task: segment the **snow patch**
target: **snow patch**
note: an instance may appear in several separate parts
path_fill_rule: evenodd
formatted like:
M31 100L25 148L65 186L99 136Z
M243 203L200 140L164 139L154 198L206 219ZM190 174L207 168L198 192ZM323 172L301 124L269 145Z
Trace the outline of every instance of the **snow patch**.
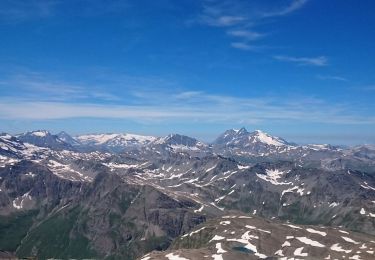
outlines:
M285 172L281 171L277 169L271 170L273 169L266 169L266 174L256 174L257 177L269 182L274 185L287 185L292 184L289 182L280 182L279 180Z
M37 177L37 175L31 172L27 173L24 175L32 178L34 178L36 175Z
M20 197L18 197L15 199L14 199L12 203L14 208L18 210L22 209L24 206L25 199L26 200L30 200L28 201L32 200L32 197L29 195L30 191L24 194Z
M165 256L170 260L189 260L189 259L182 257L178 256L180 255L175 255L172 253L168 254Z
M341 236L342 238L343 239L347 242L355 244L360 244L360 243L355 241L352 239L348 237Z
M301 247L296 249L295 248L294 255L297 256L303 256L304 257L309 255L306 253L302 253L302 252L304 248L305 247Z
M264 143L264 144L276 146L281 146L285 145L279 138L270 136L270 135L259 130L256 130L255 133L256 133L255 138L257 140L260 142Z
M340 204L336 202L332 202L329 206L330 207L335 207L339 205Z
M340 243L337 243L333 245L330 247L331 250L339 252L343 252L347 254L353 251L351 250L346 250L342 248L339 244Z
M216 235L208 242L215 241L219 241L225 239L225 237L220 236Z
M310 239L306 237L296 237L296 239L305 244L310 245L316 247L324 247L326 246L316 241Z
M250 168L250 166L247 166L237 165L238 169L241 170Z
M295 186L293 187L282 191L281 197L280 200L284 195L286 193L290 193L295 191L301 195L299 196L303 196L304 194L304 188L300 188L297 186Z
M293 225L289 224L285 224L283 225L288 226L294 229L301 229L303 228Z
M33 135L39 137L44 137L48 135L49 133L46 131L35 131L31 133Z
M191 236L197 233L198 233L206 228L207 227L203 227L199 229L191 232L182 236L183 238L189 236Z
M367 184L369 183L365 182L363 182L365 183L360 185L360 186L365 189L368 189L375 190L375 188Z
M254 226L249 225L245 225L245 227L250 229L257 230L261 231L262 232L271 234L271 231L260 229Z
M318 234L322 236L326 236L327 234L328 233L324 232L312 229L313 228L307 228L306 230L311 233L313 233Z
M193 213L202 212L203 208L204 210L204 205L202 205L199 209L193 211L195 212Z
M212 167L207 169L206 172L206 173L216 168L218 166L216 165Z
M217 254L218 253L219 254L227 252L227 251L222 248L221 243L216 243Z

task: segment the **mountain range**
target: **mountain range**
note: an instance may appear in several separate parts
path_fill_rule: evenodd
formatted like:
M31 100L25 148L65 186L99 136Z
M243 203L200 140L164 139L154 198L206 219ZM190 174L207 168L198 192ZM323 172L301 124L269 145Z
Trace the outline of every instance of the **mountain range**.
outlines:
M130 134L91 134L72 137L65 132L53 134L45 130L32 131L16 135L0 133L0 249L3 255L22 257L55 258L144 259L256 259L260 258L307 259L375 259L375 146L369 145L345 148L325 144L299 145L257 130L250 132L242 128L227 130L212 143L205 143L194 138L178 134L159 137Z

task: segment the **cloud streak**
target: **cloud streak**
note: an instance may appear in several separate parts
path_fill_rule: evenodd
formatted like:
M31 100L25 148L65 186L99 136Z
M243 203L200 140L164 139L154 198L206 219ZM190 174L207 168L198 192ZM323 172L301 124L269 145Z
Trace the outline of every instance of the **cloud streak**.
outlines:
M237 37L245 39L249 41L254 41L259 39L265 36L265 34L260 33L251 31L249 30L231 30L227 31L227 33L228 35Z
M92 98L97 99L110 101L119 100L119 97L100 88L93 85L88 86L85 84L78 84L50 78L42 74L29 71L11 75L7 77L3 76L4 80L0 81L0 86L4 89L17 89L18 91L12 94L19 97L22 92L22 96L31 99L41 99L57 101L63 101L69 99L78 101Z
M54 12L57 5L61 2L57 0L19 0L15 1L11 0L2 0L0 3L0 20L4 20L8 22L18 22L36 18L43 18L51 16Z
M291 56L277 55L272 57L275 59L281 61L296 63L296 64L301 65L321 66L326 66L328 65L328 61L327 57L323 56L313 57L297 57Z
M4 21L10 23L16 23L25 22L34 19L41 19L52 17L54 16L63 10L63 15L69 15L73 14L81 16L94 16L109 13L120 13L127 9L129 5L128 1L124 0L113 0L109 1L105 0L97 0L93 1L89 0L75 0L74 2L78 8L69 8L69 1L61 0L0 0L0 21Z
M281 9L273 11L267 12L262 13L262 16L265 17L269 17L282 16L287 15L303 7L307 2L307 0L294 0L296 1L292 1L291 4Z
M78 118L106 118L128 119L143 123L159 121L178 123L189 123L196 122L240 124L295 122L337 124L375 124L375 119L369 109L357 105L336 103L309 97L290 97L287 92L284 96L270 96L244 97L225 95L216 95L198 90L185 91L175 83L158 78L137 78L121 75L116 76L111 74L108 78L92 78L93 82L100 81L102 85L96 86L87 82L83 84L59 80L34 72L28 71L4 78L0 83L1 94L0 101L0 119L7 120L44 120ZM106 91L106 87L116 90L116 94Z
M231 45L232 47L237 49L249 51L253 51L261 49L262 47L250 45L250 44L242 42L232 42Z
M202 13L198 16L197 21L201 24L216 27L222 27L228 36L236 39L236 41L231 43L231 47L242 50L254 50L258 48L250 48L249 42L257 41L265 37L268 34L261 33L256 30L257 25L264 22L264 20L275 17L279 17L291 14L304 6L307 2L307 0L292 0L288 5L280 6L273 8L269 7L262 11L256 10L253 4L246 1L232 1L224 0L220 1L212 0L206 0L204 3Z
M341 81L345 82L350 81L346 78L341 76L327 75L318 75L317 78L323 80L330 80Z
M270 47L259 44L259 41L266 38L270 33L259 32L257 28L266 22L272 22L278 18L289 15L303 8L308 2L308 0L291 0L286 4L273 4L273 6L264 7L259 9L254 4L247 1L226 1L206 0L203 9L202 13L198 18L199 23L209 26L222 27L228 37L230 37L230 46L235 49L243 51L262 51ZM308 57L300 57L284 55L276 55L272 57L277 60L294 63L299 65L320 66L328 66L328 60L326 56Z
M176 92L166 92L158 91L151 95L148 91L142 96L128 96L138 100L137 104L100 104L88 102L84 103L63 102L57 101L53 102L10 98L0 98L0 119L14 120L18 119L33 120L43 120L77 118L107 118L128 119L143 123L152 121L179 122L197 122L243 124L290 122L324 123L333 124L375 124L375 117L363 116L354 113L353 109L347 105L329 104L322 100L303 98L292 100L269 97L243 98L231 96L213 95L198 91Z

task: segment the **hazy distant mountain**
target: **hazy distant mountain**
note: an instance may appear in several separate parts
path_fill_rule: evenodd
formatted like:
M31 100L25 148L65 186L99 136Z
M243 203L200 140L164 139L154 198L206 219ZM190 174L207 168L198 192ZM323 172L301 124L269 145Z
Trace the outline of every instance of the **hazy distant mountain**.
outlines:
M57 134L57 136L58 138L66 143L71 145L74 146L80 145L80 142L79 142L72 137L70 135L63 131L62 131Z
M275 137L268 134L259 130L255 130L254 132L249 132L244 128L242 128L238 130L231 129L226 131L215 140L214 144L218 145L229 146L238 146L247 147L253 145L281 146L291 145L283 139L279 137Z
M34 145L42 147L46 147L54 149L72 149L71 144L67 143L62 140L56 135L54 135L49 132L45 130L38 130L36 131L28 132L17 135L18 139L25 143L29 143Z
M156 140L156 137L150 136L139 135L131 134L92 134L88 135L81 135L74 138L83 145L88 146L94 147L98 149L102 149L116 152L120 152L126 150L137 149L141 148L155 140Z

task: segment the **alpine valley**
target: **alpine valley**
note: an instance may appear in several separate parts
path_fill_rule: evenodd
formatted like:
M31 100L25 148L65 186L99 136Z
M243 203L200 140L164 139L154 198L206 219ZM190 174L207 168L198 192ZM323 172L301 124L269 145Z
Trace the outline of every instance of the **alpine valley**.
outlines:
M299 145L257 130L252 133L243 128L227 130L213 142L208 144L184 135L172 134L165 137L144 136L132 134L92 134L73 137L64 132L53 134L44 130L33 131L17 135L0 134L0 258L17 258L36 257L40 259L167 259L171 260L202 259L226 260L233 259L375 259L375 146L338 147L325 144Z

